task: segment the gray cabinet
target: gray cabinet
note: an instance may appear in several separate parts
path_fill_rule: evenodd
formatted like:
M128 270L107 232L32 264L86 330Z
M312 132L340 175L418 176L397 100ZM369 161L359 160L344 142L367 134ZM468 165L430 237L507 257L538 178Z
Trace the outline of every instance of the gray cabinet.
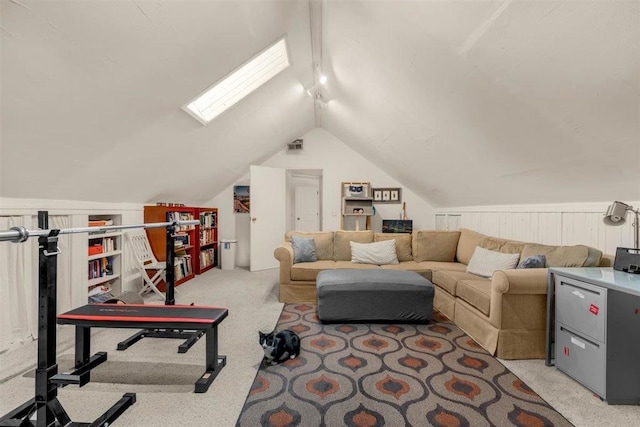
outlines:
M549 274L555 289L555 364L558 369L570 376L611 404L640 404L640 296L617 287L612 282L608 287L590 277L559 271L573 269L551 269ZM640 279L637 289L640 293Z

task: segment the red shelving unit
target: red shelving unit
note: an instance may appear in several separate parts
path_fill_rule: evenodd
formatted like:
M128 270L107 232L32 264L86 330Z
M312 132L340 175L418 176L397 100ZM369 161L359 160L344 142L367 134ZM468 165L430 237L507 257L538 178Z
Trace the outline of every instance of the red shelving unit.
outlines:
M196 253L197 257L196 264L196 273L201 274L206 271L217 266L218 250L218 212L217 208L197 208L196 213L200 223L197 228Z

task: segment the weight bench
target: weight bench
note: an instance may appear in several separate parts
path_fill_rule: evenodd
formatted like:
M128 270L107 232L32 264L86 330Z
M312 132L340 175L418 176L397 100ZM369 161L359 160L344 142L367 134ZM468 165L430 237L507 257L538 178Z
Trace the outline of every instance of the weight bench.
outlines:
M61 375L68 378L69 383L84 385L90 380L90 370L107 360L107 352L99 352L90 357L90 346L91 336L90 331L92 327L181 330L189 330L204 331L206 338L206 371L195 383L195 393L205 393L220 371L226 364L226 356L218 355L218 346L217 327L227 316L229 311L225 308L200 306L117 304L88 304L57 316L57 324L76 325L75 352L75 370L71 373Z

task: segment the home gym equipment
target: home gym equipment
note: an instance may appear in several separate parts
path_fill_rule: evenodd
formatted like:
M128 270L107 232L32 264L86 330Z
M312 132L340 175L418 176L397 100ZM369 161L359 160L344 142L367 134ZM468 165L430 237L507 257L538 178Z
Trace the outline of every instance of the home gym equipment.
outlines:
M167 338L186 339L178 348L178 353L185 353L205 334L205 330L191 328L183 329L179 329L180 325L165 329L151 326L147 326L146 329L140 331L128 338L118 344L117 349L122 352L143 338ZM174 268L165 268L165 306L171 306L175 305L175 273ZM166 228L166 266L173 266L175 258L175 237L176 226L171 223ZM197 220L193 223L200 223ZM145 271L140 274L147 274Z
M195 393L205 393L213 381L221 370L226 364L226 356L218 355L218 342L217 327L228 315L228 309L217 307L169 305L149 305L127 304L123 305L105 304L88 304L58 316L58 324L76 325L75 358L76 363L75 368L79 371L89 371L106 360L106 352L100 352L90 357L90 328L95 327L118 328L147 328L171 330L176 329L186 329L198 331L200 337L206 333L206 365L204 374L195 382Z
M57 397L57 387L71 384L82 386L90 381L90 370L107 359L106 352L98 353L92 357L86 357L89 352L90 326L85 323L76 327L76 344L80 343L80 350L76 346L76 369L69 373L58 374L56 360L56 326L57 256L60 252L58 248L58 236L63 234L84 233L136 228L152 228L171 227L174 231L176 225L195 225L198 221L182 221L163 223L76 228L48 230L48 212L38 211L38 230L28 230L23 227L14 227L6 231L0 231L0 240L21 243L32 237L38 236L39 248L39 261L38 350L35 380L35 397L6 414L0 418L0 426L50 427L59 426L108 426L136 401L136 393L125 393L121 399L92 423L73 423ZM207 338L207 370L211 364L215 376L221 368L217 351L217 335L213 324L217 325L227 314L226 309L218 309L204 308L204 310L215 310L215 316L209 312L209 317L215 317L214 321L208 321ZM172 326L176 322L193 328L203 320L194 320L195 316L186 316L174 311L173 320L153 324L153 317L147 319L147 322L135 323L136 326L124 326L126 322L122 323L120 327ZM210 363L210 353L216 356L216 360ZM194 309L198 307L187 306L178 308ZM173 300L173 289L171 296L167 295L167 300ZM182 321L175 320L182 315ZM112 308L119 306L107 305Z
M217 326L229 315L226 308L185 305L175 306L175 272L173 268L165 268L165 305L153 305L131 304L122 305L104 304L89 304L58 315L58 324L76 325L75 344L75 369L86 373L106 360L107 352L99 352L90 357L90 327L125 328L143 329L117 345L117 349L123 351L143 338L171 338L186 339L178 348L179 353L186 353L202 336L206 334L206 359L205 372L195 383L195 393L205 393L220 371L226 364L226 356L218 355L218 343ZM176 223L166 223L167 266L174 266L174 250ZM192 224L200 221L184 221L183 224Z

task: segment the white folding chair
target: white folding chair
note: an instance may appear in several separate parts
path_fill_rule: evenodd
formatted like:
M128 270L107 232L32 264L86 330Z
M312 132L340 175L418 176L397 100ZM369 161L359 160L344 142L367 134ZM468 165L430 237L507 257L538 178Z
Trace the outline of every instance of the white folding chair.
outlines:
M130 232L126 234L143 279L143 286L139 292L141 295L150 290L155 293L163 299L165 298L164 294L156 287L162 280L166 280L166 263L158 261L155 257L149 243L147 236L145 232ZM150 270L156 271L150 277Z

